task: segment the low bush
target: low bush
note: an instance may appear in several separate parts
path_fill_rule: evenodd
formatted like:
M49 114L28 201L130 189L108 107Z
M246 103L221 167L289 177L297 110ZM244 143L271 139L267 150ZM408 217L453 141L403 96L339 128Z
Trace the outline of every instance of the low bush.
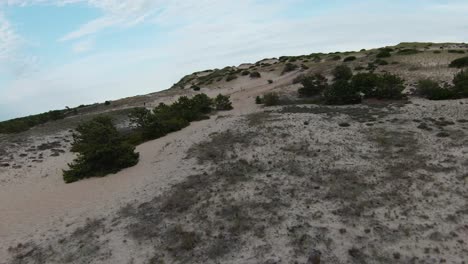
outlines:
M335 81L338 80L345 80L347 81L351 79L353 75L352 71L348 66L344 65L340 65L340 66L335 67L333 71L332 72Z
M328 86L327 79L322 75L318 74L314 74L314 75L307 76L303 76L300 81L303 87L298 90L299 95L303 97L308 97L320 95Z
M363 93L366 98L374 97L376 88L379 82L379 77L377 74L371 73L359 73L355 75L354 75L351 80L351 85L356 89Z
M272 93L268 93L263 96L263 100L262 100L265 106L271 106L278 105L280 103L279 96L277 93L273 92Z
M273 83L273 80L268 80L268 83L271 84Z
M256 96L255 101L256 104L262 104L263 102L262 98L260 96Z
M216 110L224 111L233 109L231 101L229 96L225 96L221 94L219 94L214 100L214 105Z
M375 97L379 99L390 99L394 100L401 99L405 96L402 93L405 87L404 86L404 80L397 76L389 73L379 76L379 79L378 84L375 90Z
M295 70L299 67L297 65L290 63L286 63L284 68L282 72L282 74L284 74Z
M461 97L464 98L468 97L468 70L463 70L461 71L455 75L454 80L453 78L454 92L456 93L457 97Z
M358 59L354 56L348 56L350 57L346 57L344 60L344 62L356 61L354 60Z
M454 68L461 68L468 67L468 57L461 57L463 58L456 59L451 62L449 66L449 67Z
M344 80L338 80L329 88L325 90L324 94L325 104L336 105L356 104L361 103L362 99L359 91L352 86L348 81Z
M306 76L303 74L301 74L299 75L293 79L292 84L297 84L302 82L302 81Z
M417 85L416 92L416 94L422 97L426 98L430 100L445 100L454 98L455 94L452 89L449 89L443 88L436 82L432 80L428 79L423 79L425 80L420 80Z
M465 54L465 51L463 50L448 50L448 53L463 54Z
M246 76L250 74L251 73L247 70L243 71L241 74L242 76Z
M376 59L374 63L381 66L384 66L389 64L386 60L380 59Z
M226 77L226 81L229 82L233 80L238 78L237 75L233 74L231 74Z
M391 52L388 50L386 49L384 49L380 51L376 56L378 58L386 58L391 57Z
M196 85L192 85L191 88L192 89L195 91L199 91L202 89L200 87Z
M255 72L250 73L250 78L261 78L261 74L257 71L253 71Z
M399 55L411 55L419 53L419 51L415 49L404 49L400 50L396 53Z
M109 117L99 116L78 126L74 135L74 141L72 145L72 151L78 153L78 157L69 165L70 169L64 171L63 176L65 183L71 183L88 177L103 176L112 173L116 173L122 169L136 165L139 158L139 154L134 152L135 147L125 142L116 129Z
M339 55L334 55L330 57L330 60L337 61L341 60L342 57Z
M8 134L17 133L21 132L26 131L35 126L46 123L50 121L54 121L62 119L67 116L74 115L78 114L77 108L72 109L58 110L50 111L45 113L19 118L14 119L0 122L0 134Z
M109 101L105 101L104 105L105 104L107 106L111 105L111 102Z

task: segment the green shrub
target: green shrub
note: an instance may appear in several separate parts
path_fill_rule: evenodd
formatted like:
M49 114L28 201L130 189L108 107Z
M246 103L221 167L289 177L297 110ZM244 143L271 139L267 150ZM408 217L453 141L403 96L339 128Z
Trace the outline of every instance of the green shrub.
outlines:
M109 101L105 101L104 105L105 104L107 106L111 105L111 102Z
M468 67L468 57L461 57L463 58L456 59L451 62L449 66L449 67L454 68L461 68Z
M344 65L340 65L340 66L335 67L333 71L332 72L335 81L338 80L345 80L347 81L351 79L353 75L352 71L348 66Z
M78 153L78 156L70 166L70 169L63 172L63 178L66 183L71 183L86 178L100 176L104 176L111 173L115 173L125 168L133 166L137 164L139 158L139 154L134 152L135 147L124 142L109 117L99 116L78 126L76 130L78 134L74 134L74 141L72 145L72 151Z
M226 77L226 81L229 82L233 80L238 78L237 75L233 74L231 74Z
M293 79L292 84L297 84L302 82L302 81L305 77L305 75L303 74L301 74L299 75Z
M430 100L445 100L454 98L455 95L453 91L454 90L442 88L438 83L429 79L419 80L416 90L416 94L422 97L426 98Z
M200 87L196 85L192 85L191 88L192 89L195 91L199 91L202 89Z
M67 116L74 115L78 114L77 109L67 109L63 110L55 110L44 113L33 115L28 116L0 122L0 133L9 134L13 133L17 133L25 131L35 126L46 123L50 121L54 121L62 119Z
M363 93L366 98L374 97L375 95L376 88L378 84L379 80L379 76L377 74L371 73L359 73L355 75L354 75L351 80L351 84L354 88L362 93Z
M273 83L273 80L268 80L268 83L271 84Z
M337 61L341 60L342 57L339 55L334 55L330 57L330 60Z
M314 74L314 75L305 76L304 75L300 81L303 87L298 90L299 95L305 97L307 97L319 95L328 87L327 79L322 75L318 74Z
M438 50L433 51L434 54L441 54L442 52Z
M282 74L284 74L295 70L299 67L297 65L290 63L286 63L286 64L282 72Z
M458 97L468 97L468 70L463 70L456 74L453 80L454 90Z
M229 110L233 109L231 101L229 96L225 96L220 94L214 99L214 105L216 110Z
M465 54L465 51L463 50L448 50L448 53L463 54Z
M250 73L250 78L261 78L261 74L257 71L253 71L255 72Z
M365 69L366 68L362 66L358 66L353 69L356 71L361 71Z
M243 71L241 74L242 76L246 76L250 74L251 73L247 70Z
M378 65L384 66L389 64L386 60L380 59L376 59L374 63Z
M400 99L404 97L402 93L405 87L404 86L404 80L395 75L391 74L385 74L379 77L379 79L378 84L375 90L375 97L379 99Z
M346 57L344 60L344 62L356 61L354 60L358 59L354 56L348 56L350 57Z
M279 95L277 93L271 92L273 93L268 93L263 96L263 102L265 106L271 106L278 105L280 101L279 99Z
M400 50L396 53L399 55L411 55L419 53L419 51L415 49L404 49Z
M382 50L375 56L378 58L386 58L391 57L391 52L389 50L385 49L383 50Z
M255 101L256 104L262 104L263 102L262 103L262 98L260 96L256 96Z
M357 104L362 101L359 91L354 88L348 81L344 80L337 80L331 87L325 90L324 95L325 103L332 105L338 105Z

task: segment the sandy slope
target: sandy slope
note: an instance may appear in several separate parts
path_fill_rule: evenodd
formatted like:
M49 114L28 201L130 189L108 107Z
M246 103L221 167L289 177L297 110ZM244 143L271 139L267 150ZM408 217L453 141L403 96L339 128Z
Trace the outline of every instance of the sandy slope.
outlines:
M258 107L253 103L256 96L275 87L280 87L290 82L291 76L287 75L276 80L276 84L268 85L265 78L253 81L246 78L238 81L228 89L221 89L213 91L206 91L208 95L213 96L219 93L231 94L235 110L223 113L219 116L214 116L209 120L193 123L189 127L160 139L145 143L137 147L140 157L140 162L135 166L108 177L90 179L71 184L64 184L62 178L62 170L67 168L67 164L72 161L74 156L68 152L58 157L46 157L42 163L36 164L26 160L25 168L17 170L6 169L0 172L0 179L10 179L0 186L0 244L1 252L0 259L5 259L7 248L18 243L22 243L31 236L42 237L45 230L60 232L71 226L82 224L86 218L95 218L117 209L134 200L142 201L149 198L155 191L167 188L170 183L177 182L180 178L186 176L183 171L190 170L190 164L184 164L186 169L180 170L180 162L184 157L188 148L194 143L202 141L208 137L207 130L211 133L216 131L223 130L232 125L232 120L255 111ZM22 149L48 141L56 135L43 138L32 138L29 144L24 145ZM151 105L156 105L160 102L170 102L178 98L176 96L157 100ZM61 132L60 135L70 139L70 133ZM27 164L34 164L34 167L28 168Z

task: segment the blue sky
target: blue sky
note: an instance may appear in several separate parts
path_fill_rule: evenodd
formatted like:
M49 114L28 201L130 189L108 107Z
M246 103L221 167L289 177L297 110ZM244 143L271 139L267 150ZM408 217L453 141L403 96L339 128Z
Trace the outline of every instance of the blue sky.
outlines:
M263 58L343 50L355 50L395 44L403 41L468 42L468 2L459 0L287 0L14 0L0 0L0 120L57 109L153 92L168 88L181 77L194 71L256 61Z

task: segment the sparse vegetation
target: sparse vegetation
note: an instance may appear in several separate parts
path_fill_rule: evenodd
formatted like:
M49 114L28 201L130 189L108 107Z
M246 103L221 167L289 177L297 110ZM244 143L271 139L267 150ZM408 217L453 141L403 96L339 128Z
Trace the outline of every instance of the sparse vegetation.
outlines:
M350 80L353 75L352 71L348 66L344 65L340 65L340 66L335 67L332 73L335 81L341 80L345 80L346 81Z
M356 57L354 56L348 56L350 57L346 57L344 60L344 62L349 62L357 60L356 59Z
M221 94L219 94L214 100L214 106L216 110L223 111L229 110L233 109L231 101L229 96L225 96ZM207 106L208 108L208 105Z
M376 56L378 58L386 58L391 57L391 53L390 50L386 49L382 49Z
M454 90L457 95L457 96L465 98L466 97L468 97L468 70L463 70L456 74L453 80Z
M62 119L67 116L76 114L70 109L71 110L67 109L63 110L56 110L36 115L27 116L27 117L18 118L6 121L0 122L0 134L8 134L22 132L27 130L35 126L46 123L50 121L54 121Z
M262 102L263 102L265 106L271 106L278 105L280 101L279 99L279 95L277 93L271 92L273 93L268 93L263 96Z

